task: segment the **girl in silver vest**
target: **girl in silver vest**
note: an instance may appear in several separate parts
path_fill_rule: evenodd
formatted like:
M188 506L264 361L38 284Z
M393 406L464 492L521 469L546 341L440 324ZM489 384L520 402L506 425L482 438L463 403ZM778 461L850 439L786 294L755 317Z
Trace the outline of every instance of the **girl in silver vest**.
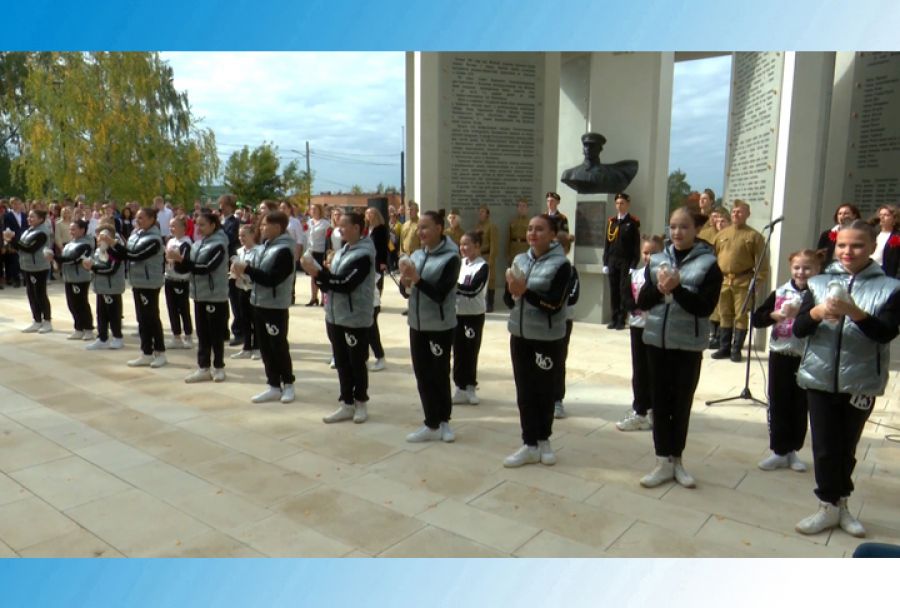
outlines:
M506 305L512 308L508 322L511 355L522 434L523 446L504 460L504 467L514 467L538 463L553 465L557 461L549 440L551 435L554 416L554 403L560 392L559 383L563 380L558 368L562 363L566 329L566 309L571 286L571 266L557 238L557 219L544 214L532 218L529 223L526 238L530 250L516 256L506 275L507 289L504 297Z
M67 337L71 340L94 340L94 329L93 316L89 301L89 291L91 279L91 273L82 266L83 260L91 258L94 247L94 238L87 234L88 223L83 220L78 220L70 224L69 231L71 238L63 247L57 259L65 286L66 301L74 322L74 332Z
M464 233L460 239L460 249L462 259L456 291L456 302L457 324L454 334L453 349L453 380L457 388L452 400L452 404L463 404L476 405L480 402L476 393L477 381L477 367L485 319L486 301L486 287L490 269L480 254L481 248L481 233L477 231Z
M228 258L229 238L222 228L219 216L208 210L202 210L197 220L197 228L203 240L193 244L188 255L184 256L177 250L167 252L167 258L175 263L175 271L190 274L191 295L194 300L194 314L198 337L197 358L198 369L185 378L185 383L194 383L211 380L215 382L225 381L224 345L228 328L229 303L228 298Z
M157 223L156 209L150 208L143 208L138 211L136 218L136 227L124 247L108 235L102 235L98 240L98 244L104 244L117 258L128 260L127 274L132 286L142 354L137 358L127 362L128 366L135 367L148 366L152 368L158 368L166 365L165 344L159 308L159 293L164 284L165 255L163 238Z
M193 345L193 326L190 310L190 272L178 272L173 261L167 260L165 271L165 279L164 292L173 338L167 344L167 349L191 349ZM191 239L187 235L187 224L185 216L171 218L170 225L171 237L166 244L166 253L168 258L169 252L178 251L182 257L188 256L192 243Z
M804 534L813 534L838 526L851 535L862 538L866 530L850 511L847 501L854 488L852 477L856 462L855 452L865 424L872 411L876 397L883 394L887 384L890 359L889 343L897 336L900 323L900 281L886 276L878 264L869 259L877 244L874 229L865 221L856 220L838 229L835 241L835 260L822 274L812 278L793 326L794 336L808 339L797 375L798 385L807 390L816 486L815 493L820 502L818 511L797 523L796 530Z
M648 311L640 309L637 305L638 296L646 281L646 269L652 255L661 252L663 248L663 237L656 235L641 235L641 251L642 265L630 271L630 293L625 297L628 310L632 368L632 389L633 399L631 412L622 420L616 423L616 429L626 432L652 430L652 405L651 388L646 351L643 336Z
M808 249L793 253L789 258L791 280L774 290L751 316L752 326L758 328L773 327L769 343L768 384L768 422L770 455L758 463L759 468L766 471L788 468L798 472L805 472L808 466L799 459L798 452L803 446L806 437L808 412L806 391L798 386L796 376L806 341L794 336L792 330L803 296L807 291L808 280L820 272L821 260L816 251Z
M96 294L97 327L98 335L97 339L86 347L86 350L123 349L122 320L122 295L125 289L125 261L120 259L103 244L107 241L104 236L117 240L115 226L111 223L101 223L98 227L98 240L101 244L93 251L92 257L82 262L83 267L91 272L93 289Z
M257 338L265 370L268 388L251 398L252 403L261 403L280 400L283 404L293 402L295 397L293 368L288 341L289 311L295 271L296 241L287 231L288 217L281 211L269 211L263 218L261 225L262 247L254 262L236 261L232 263L232 271L238 281L245 274L252 280L251 303L254 307Z
M669 230L671 242L659 253L652 256L645 272L645 283L638 296L637 307L648 312L643 337L646 348L651 387L651 398L654 415L653 436L657 462L655 468L640 480L642 486L650 488L672 480L687 488L695 487L695 480L683 467L682 454L685 447L691 407L701 368L702 353L708 344L709 318L717 304L723 277L712 248L702 240L696 240L698 221L688 210L679 207L670 215Z
M322 419L326 424L352 419L356 424L367 421L368 385L368 370L366 364L369 346L369 338L374 316L374 300L376 273L375 248L370 238L362 238L364 220L362 214L348 213L340 217L340 226L345 244L337 250L330 265L320 269L310 256L304 256L301 262L305 271L313 278L327 297L325 309L327 334L332 346L333 357L340 384L340 408Z
M257 340L253 306L251 302L252 282L246 274L239 279L234 278L235 287L238 291L238 304L240 311L239 319L240 323L239 328L243 341L242 350L231 355L231 359L252 359L257 360L261 358ZM257 230L254 225L244 224L239 229L239 238L241 245L236 252L236 260L252 266L256 261L258 255L262 248L258 243Z
M47 289L47 283L52 258L53 235L47 219L47 211L32 208L27 217L29 227L18 237L12 229L6 229L3 234L4 240L10 248L18 252L18 257L34 322L22 331L25 333L52 333L51 310Z
M417 225L417 233L422 247L401 261L400 285L401 295L409 298L408 324L410 328L410 350L418 390L425 416L424 425L405 439L409 442L438 441L453 442L456 438L449 424L451 414L450 359L454 329L457 325L455 306L457 281L460 267L458 248L451 239L443 234L444 218L437 212L429 211L422 214Z

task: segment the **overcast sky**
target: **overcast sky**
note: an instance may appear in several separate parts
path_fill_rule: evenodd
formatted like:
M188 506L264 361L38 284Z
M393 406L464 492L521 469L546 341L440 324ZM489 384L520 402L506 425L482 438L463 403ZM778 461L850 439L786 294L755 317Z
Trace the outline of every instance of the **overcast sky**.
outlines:
M315 190L348 191L355 183L370 191L378 184L400 186L399 154L402 148L401 134L405 119L404 53L306 52L254 53L188 52L160 54L174 69L176 89L187 90L194 115L215 131L223 166L229 154L247 144L252 148L267 140L278 146L283 162L299 158L302 167L305 142L310 141ZM681 168L696 191L711 186L720 196L722 192L731 57L676 63L669 170Z

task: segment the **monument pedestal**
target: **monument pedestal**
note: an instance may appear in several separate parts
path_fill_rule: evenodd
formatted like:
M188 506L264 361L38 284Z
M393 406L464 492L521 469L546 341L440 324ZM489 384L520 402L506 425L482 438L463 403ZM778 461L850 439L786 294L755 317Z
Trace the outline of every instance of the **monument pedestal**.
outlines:
M603 273L603 257L607 212L613 206L612 194L578 194L576 198L574 225L575 231L575 241L573 255L573 263L579 274L581 293L575 308L576 320L594 323L606 323L610 318L608 279Z

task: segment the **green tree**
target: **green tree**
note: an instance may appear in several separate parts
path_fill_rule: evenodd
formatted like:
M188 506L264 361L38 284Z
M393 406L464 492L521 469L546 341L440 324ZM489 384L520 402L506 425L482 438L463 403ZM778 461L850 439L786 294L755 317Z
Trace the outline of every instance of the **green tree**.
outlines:
M309 202L308 198L309 194L312 190L312 175L307 174L306 170L301 170L298 161L292 160L282 171L281 181L284 195L290 199L294 204L300 204L303 208L307 207Z
M351 194L355 195L359 195L364 194L363 189L360 185L356 184L354 184L351 188Z
M669 209L673 210L681 206L692 190L690 185L686 179L686 173L679 169L675 170L668 175L668 199Z
M279 198L282 194L282 179L278 172L279 167L278 150L272 143L264 143L251 151L247 145L240 150L232 153L227 162L224 171L224 182L227 188L242 202L255 205L263 200Z
M8 111L20 148L14 164L29 195L58 197L83 193L94 198L114 197L147 201L156 193L179 201L192 200L200 191L200 182L218 173L214 134L211 130L200 128L191 115L187 94L176 90L173 83L173 70L155 53L30 53L24 54L25 78L20 90L22 100ZM18 55L12 69L21 74Z

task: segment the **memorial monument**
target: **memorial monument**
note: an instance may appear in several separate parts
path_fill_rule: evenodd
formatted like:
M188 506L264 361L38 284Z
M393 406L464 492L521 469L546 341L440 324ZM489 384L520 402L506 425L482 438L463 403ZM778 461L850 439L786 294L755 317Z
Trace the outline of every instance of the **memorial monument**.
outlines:
M638 160L626 160L611 164L600 164L599 156L607 140L604 136L598 133L588 132L581 137L583 147L584 161L581 165L565 170L560 178L562 182L580 194L617 193L625 191L638 172Z

